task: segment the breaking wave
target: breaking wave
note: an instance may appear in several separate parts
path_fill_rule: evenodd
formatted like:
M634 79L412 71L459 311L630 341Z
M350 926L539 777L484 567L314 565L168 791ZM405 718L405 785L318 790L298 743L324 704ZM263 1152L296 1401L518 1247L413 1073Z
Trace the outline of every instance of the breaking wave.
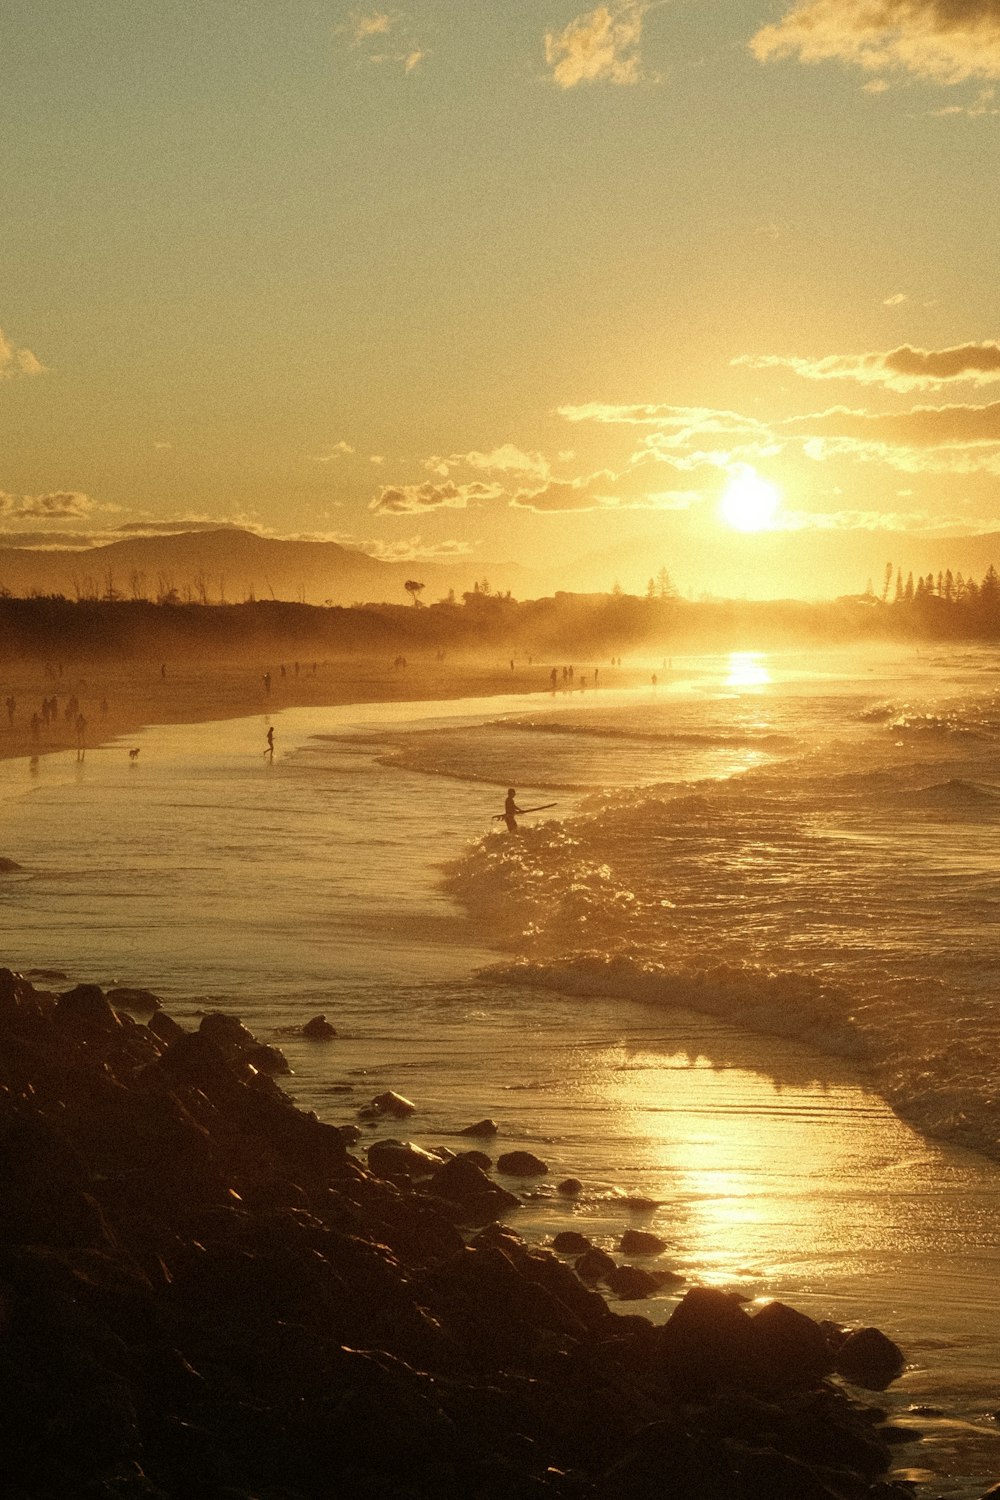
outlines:
M1000 889L995 877L995 834L1000 787L991 782L992 748L951 739L953 754L903 757L890 720L864 721L863 742L834 738L797 756L720 780L624 787L583 797L570 817L479 839L447 873L447 886L479 926L513 955L486 971L488 978L583 996L597 994L711 1013L748 1030L787 1037L861 1063L898 1112L922 1128L1000 1156L1000 1116L994 1059L1000 1005L991 976L1000 970Z

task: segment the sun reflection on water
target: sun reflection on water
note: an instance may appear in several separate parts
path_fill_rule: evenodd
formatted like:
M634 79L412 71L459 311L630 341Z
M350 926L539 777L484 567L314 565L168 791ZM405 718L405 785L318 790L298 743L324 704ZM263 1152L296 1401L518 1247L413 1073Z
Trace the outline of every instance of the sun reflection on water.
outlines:
M772 681L772 675L766 664L766 658L763 653L751 652L735 652L729 654L726 686L739 689L757 688L769 685Z

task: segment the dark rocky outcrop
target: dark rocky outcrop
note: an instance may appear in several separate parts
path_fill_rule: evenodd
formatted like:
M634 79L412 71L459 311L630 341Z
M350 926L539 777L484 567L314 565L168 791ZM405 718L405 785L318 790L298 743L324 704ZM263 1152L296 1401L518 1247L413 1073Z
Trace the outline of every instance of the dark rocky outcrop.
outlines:
M473 1153L450 1156L384 1140L370 1145L367 1166L351 1153L358 1128L333 1126L297 1109L259 1062L261 1045L235 1017L207 1017L190 1033L158 1009L143 1026L91 985L53 996L0 969L0 1446L3 1494L17 1500L394 1500L884 1500L909 1493L887 1482L890 1428L830 1379L833 1363L854 1381L881 1382L893 1365L884 1335L828 1329L777 1303L752 1315L724 1292L692 1288L663 1327L613 1311L593 1283L656 1275L589 1248L574 1267L550 1250L529 1247L503 1219L520 1205Z

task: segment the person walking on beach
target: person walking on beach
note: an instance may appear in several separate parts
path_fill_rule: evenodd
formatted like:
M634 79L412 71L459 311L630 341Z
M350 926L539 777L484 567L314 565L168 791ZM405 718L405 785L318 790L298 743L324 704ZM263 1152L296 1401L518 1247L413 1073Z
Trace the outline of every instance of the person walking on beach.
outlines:
M263 754L269 755L273 761L274 747L274 730L273 726L269 726L266 736L267 742L267 748Z
M516 804L516 793L514 788L509 788L505 801L503 819L509 832L517 831L516 815L523 811Z

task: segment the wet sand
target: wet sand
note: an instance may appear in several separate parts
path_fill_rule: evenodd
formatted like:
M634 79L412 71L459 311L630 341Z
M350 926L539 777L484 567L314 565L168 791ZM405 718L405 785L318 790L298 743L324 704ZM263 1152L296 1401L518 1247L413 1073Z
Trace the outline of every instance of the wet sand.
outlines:
M501 661L421 661L396 667L391 658L354 656L335 660L294 662L172 663L104 662L87 666L53 668L37 662L5 663L0 668L0 758L27 757L81 748L76 729L76 712L86 719L82 748L93 748L127 736L150 724L180 724L273 714L285 708L480 697L523 692L534 693L549 690L551 664ZM32 728L32 715L39 714L43 698L57 697L58 715L49 723ZM624 686L637 679L635 672L601 670L609 685ZM67 704L75 696L80 707L66 717ZM15 700L12 718L7 699Z

